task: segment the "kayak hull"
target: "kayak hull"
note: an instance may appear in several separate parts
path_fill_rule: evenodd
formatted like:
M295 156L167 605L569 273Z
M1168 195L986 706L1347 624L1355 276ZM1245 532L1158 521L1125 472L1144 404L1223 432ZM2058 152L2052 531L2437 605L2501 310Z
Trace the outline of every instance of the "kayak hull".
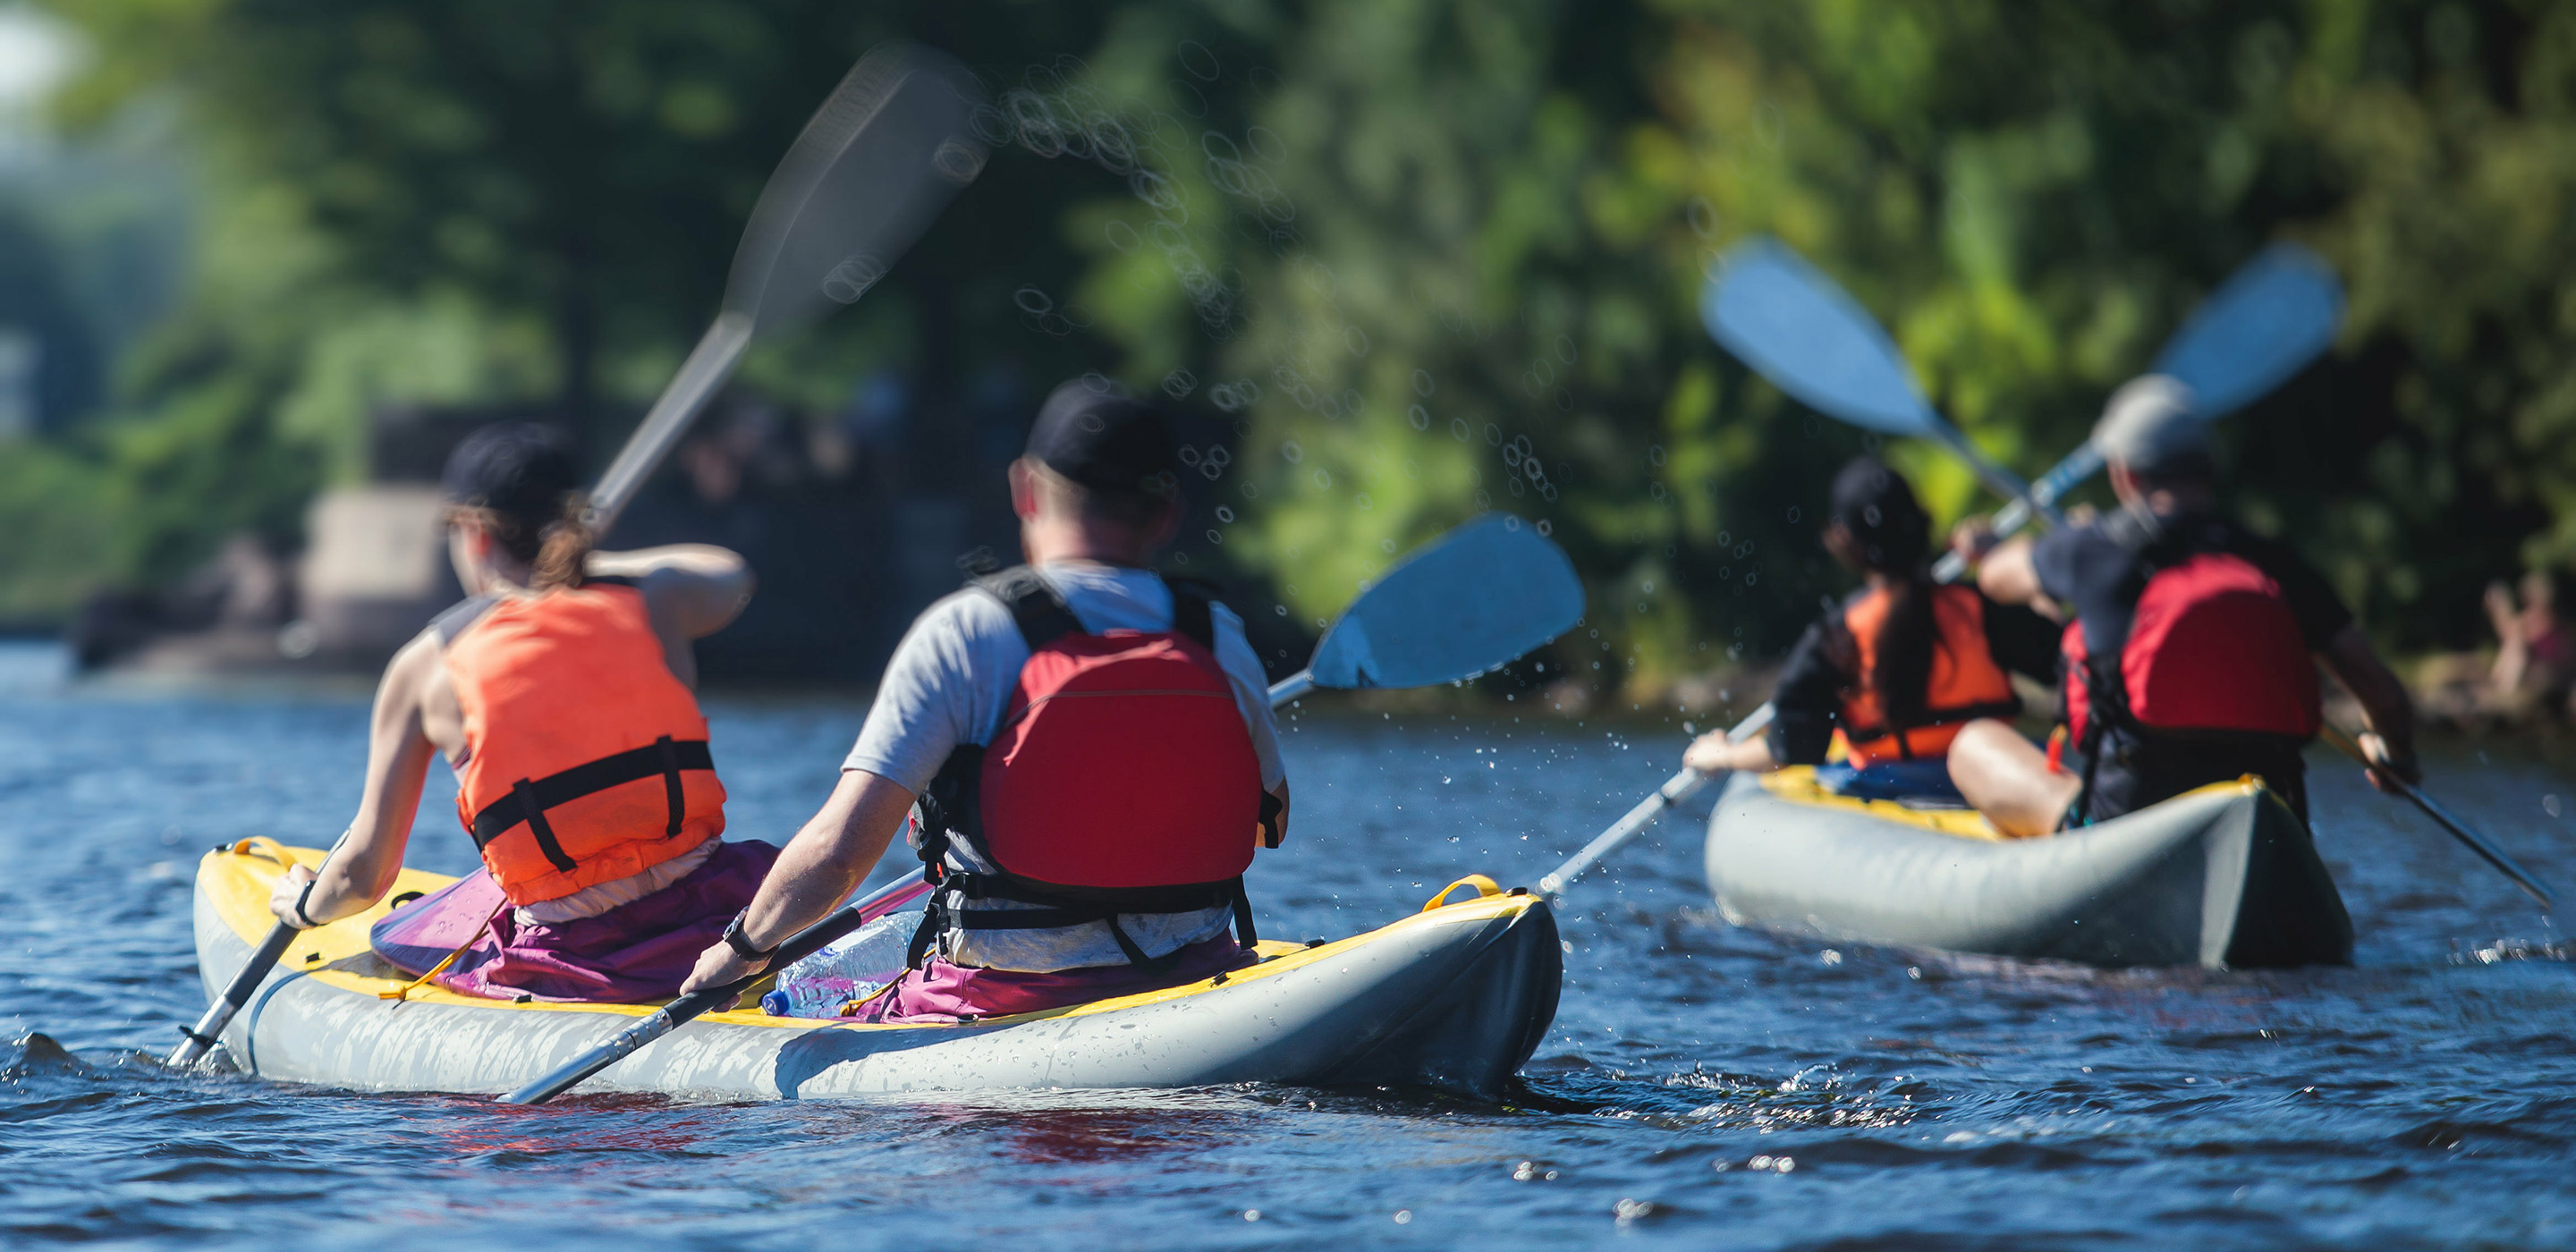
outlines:
M1972 813L1916 811L1891 802L1852 800L1822 792L1805 770L1766 776L1739 775L1730 781L1711 819L1706 852L1707 877L1722 914L1736 924L1839 940L2118 966L2195 964L2215 969L2349 963L2353 936L2342 901L2303 824L2256 779L2205 787L2112 821L2043 838L2004 841Z
M960 1025L888 1025L776 1018L755 1010L706 1015L592 1077L580 1090L669 1093L740 1099L821 1098L1002 1089L1164 1088L1247 1082L1423 1087L1484 1098L1500 1095L1552 1021L1561 979L1561 948L1546 903L1526 895L1495 894L1413 915L1375 932L1315 948L1266 943L1264 963L1204 983L1068 1009ZM223 1035L237 1066L268 1078L379 1090L501 1093L545 1074L623 1028L650 1006L514 1004L416 987L399 1000L380 998L406 983L364 948L372 913L303 936ZM247 906L278 870L258 857L225 850L210 855L199 876L195 922L201 969L210 996L236 973L268 922Z

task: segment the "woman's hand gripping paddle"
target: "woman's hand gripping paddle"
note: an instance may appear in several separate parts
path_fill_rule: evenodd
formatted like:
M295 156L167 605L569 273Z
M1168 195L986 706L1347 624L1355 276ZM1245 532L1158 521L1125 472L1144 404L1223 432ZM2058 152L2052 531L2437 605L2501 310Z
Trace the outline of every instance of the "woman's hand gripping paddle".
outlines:
M2263 396L2311 362L2331 344L2339 328L2343 309L2342 290L2331 268L2308 249L2285 243L2269 247L2241 268L2204 303L2166 345L2151 371L2176 378L2192 390L2196 415L2212 422ZM2011 535L2027 523L2034 508L2047 508L2101 469L2105 460L2089 441L2063 459L1996 515L1991 525L1997 538ZM1935 578L1951 582L1965 574L1966 558L1952 551L1935 566Z
M2486 837L2412 783L2378 766L2359 744L2332 725L2321 728L2324 739L2372 771L2374 777L2409 801L2465 846L2508 877L2547 911L2554 911L2554 892Z
M1318 689L1404 688L1463 680L1498 668L1561 634L1582 617L1583 591L1564 552L1518 518L1488 513L1463 524L1410 556L1364 590L1327 632L1304 670L1270 687L1271 706L1279 708ZM755 977L680 998L538 1080L500 1097L510 1104L542 1104L696 1017L732 1001L759 979ZM813 925L782 944L767 968L777 970L926 893L930 886L918 876L908 876Z
M756 204L734 258L721 311L592 492L584 521L602 537L731 372L755 336L808 321L835 306L854 303L889 269L954 195L981 172L987 153L969 123L982 94L969 74L938 52L901 43L878 46L863 56L816 112L777 167ZM167 1062L181 1068L198 1062L290 945L296 929L280 922Z

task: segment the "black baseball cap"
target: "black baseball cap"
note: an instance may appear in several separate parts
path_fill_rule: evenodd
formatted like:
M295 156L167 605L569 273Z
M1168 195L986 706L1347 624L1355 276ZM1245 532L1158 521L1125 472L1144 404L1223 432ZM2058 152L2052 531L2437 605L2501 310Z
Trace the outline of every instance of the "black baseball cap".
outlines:
M452 452L441 478L441 490L453 503L491 509L504 515L551 518L561 511L565 497L581 487L566 438L552 428L527 422L503 422L479 428Z
M1092 375L1059 384L1043 402L1029 437L1024 454L1069 480L1091 490L1131 497L1169 499L1178 488L1178 440L1170 419L1157 409L1131 397L1114 383Z

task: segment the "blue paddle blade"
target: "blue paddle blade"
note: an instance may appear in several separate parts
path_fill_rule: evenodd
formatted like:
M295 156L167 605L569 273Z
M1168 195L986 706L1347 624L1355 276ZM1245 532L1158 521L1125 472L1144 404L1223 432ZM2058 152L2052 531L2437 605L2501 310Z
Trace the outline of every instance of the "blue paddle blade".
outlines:
M1701 314L1709 335L1785 392L1828 416L1889 435L1934 436L1939 422L1916 387L1904 359L1876 320L1828 277L1780 242L1761 236L1734 247L1702 291Z
M1570 629L1584 614L1584 592L1568 557L1554 544L1516 516L1488 513L1471 520L1398 564L1361 594L1321 640L1308 667L1317 686L1336 688L1410 688L1463 680L1502 666Z
M2217 418L2264 395L2321 354L2335 338L2343 311L2343 293L2333 270L2316 254L2293 243L2273 244L2240 269L2194 313L2158 358L2154 370L2181 380L2193 389L2199 413L2206 418Z

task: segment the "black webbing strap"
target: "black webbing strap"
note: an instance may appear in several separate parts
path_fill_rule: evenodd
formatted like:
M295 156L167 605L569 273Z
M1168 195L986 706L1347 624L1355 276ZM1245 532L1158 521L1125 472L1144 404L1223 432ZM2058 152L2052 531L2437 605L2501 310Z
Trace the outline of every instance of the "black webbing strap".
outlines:
M1211 600L1201 589L1174 582L1169 586L1173 599L1173 631L1196 642L1213 653L1215 649Z
M1058 929L1097 922L1105 925L1127 962L1148 974L1161 975L1178 965L1181 949L1157 958L1147 955L1119 922L1120 915L1183 912L1218 906L1230 907L1240 943L1248 949L1258 942L1247 894L1241 878L1180 888L1152 888L1146 898L1122 901L1111 897L1097 901L1065 898L1012 885L995 876L951 872L948 888L937 895L908 953L908 964L917 967L933 945L937 933L949 923L964 931L1008 931ZM1022 909L950 909L946 902L950 889L965 899L1004 899L1035 906ZM1195 901L1181 898L1196 893L1204 893Z
M1063 635L1087 633L1058 593L1031 567L1022 565L974 581L970 584L994 596L1009 610L1027 646L1033 652Z
M656 744L662 764L668 813L666 837L676 837L682 832L686 808L685 794L680 774L681 766L676 742L669 734L657 738Z
M562 852L544 818L544 812L584 796L657 775L665 778L665 793L670 806L669 834L678 834L685 814L685 795L679 780L679 770L714 770L708 743L703 740L674 740L666 736L647 746L595 760L538 780L520 780L510 793L476 813L470 830L478 850L517 824L527 822L551 861L566 872L575 866Z
M544 807L535 799L534 786L530 780L522 779L514 783L512 797L526 814L525 821L541 851L559 872L572 872L578 865L562 847L544 814ZM479 835L480 820L478 814L478 851L487 840Z

